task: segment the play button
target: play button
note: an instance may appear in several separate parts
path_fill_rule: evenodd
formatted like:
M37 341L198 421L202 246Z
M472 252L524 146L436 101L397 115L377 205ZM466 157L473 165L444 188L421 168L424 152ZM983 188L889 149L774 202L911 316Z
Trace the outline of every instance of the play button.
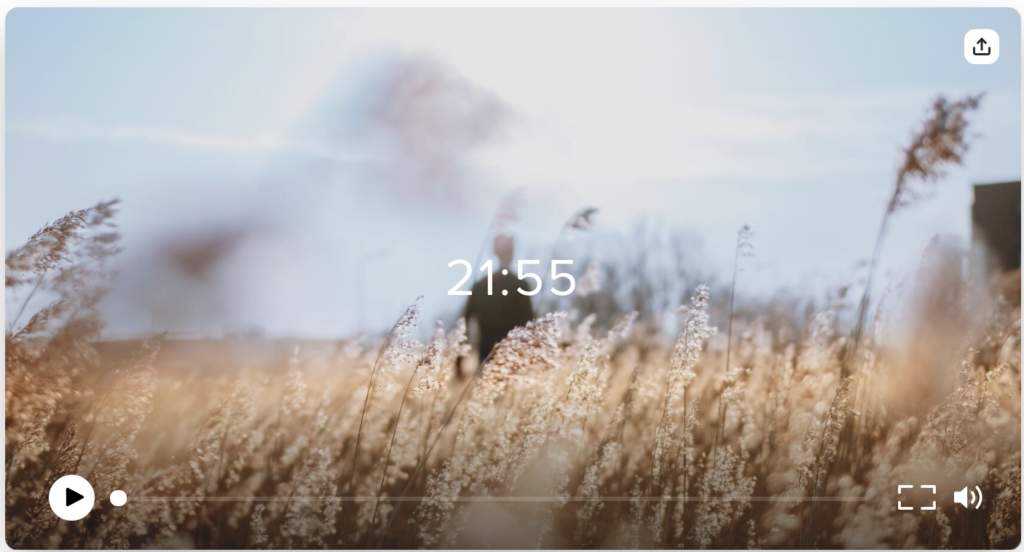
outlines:
M70 488L66 488L66 500L65 505L68 507L81 500L85 497L81 494L75 491Z
M67 475L57 480L50 489L49 502L52 510L60 518L67 521L78 521L90 513L94 505L95 498L93 489L86 479L76 475Z

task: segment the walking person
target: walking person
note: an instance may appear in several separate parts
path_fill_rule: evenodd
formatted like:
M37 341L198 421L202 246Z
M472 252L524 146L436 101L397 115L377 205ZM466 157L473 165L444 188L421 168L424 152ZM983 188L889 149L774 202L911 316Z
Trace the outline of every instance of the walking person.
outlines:
M491 294L488 294L488 280L486 276L478 281L473 286L462 313L468 324L475 319L479 327L479 362L483 363L497 343L507 336L513 328L523 326L534 318L534 311L530 297L519 292L519 287L532 292L532 285L519 279L512 269L514 241L511 236L500 234L494 238L494 252L498 260L498 268L493 271L491 282ZM461 356L456 365L456 375L460 380L462 376Z

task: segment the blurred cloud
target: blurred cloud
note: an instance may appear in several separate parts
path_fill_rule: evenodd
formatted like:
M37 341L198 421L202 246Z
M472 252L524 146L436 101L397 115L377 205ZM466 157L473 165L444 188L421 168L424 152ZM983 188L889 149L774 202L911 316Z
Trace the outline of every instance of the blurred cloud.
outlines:
M438 60L424 56L377 52L367 57L368 63L356 63L353 73L343 73L340 86L313 108L309 116L323 132L298 132L267 131L247 136L232 136L157 125L131 123L101 124L83 118L8 122L8 132L59 142L109 142L129 144L152 144L210 153L294 154L292 163L305 161L329 161L356 166L368 186L384 186L390 196L399 200L434 198L438 205L465 205L464 194L471 179L472 156L483 147L498 143L513 118L513 109L490 91L480 88Z
M162 253L171 268L194 280L203 281L208 280L219 265L227 259L243 242L250 235L250 227L242 226L214 228L193 236L173 239L162 248Z
M105 302L105 308L118 329L128 324L137 328L151 327L155 331L188 329L192 331L217 333L234 328L244 302L238 293L239 284L246 275L252 273L255 264L277 232L264 230L257 222L267 223L267 217L259 215L259 209L249 206L246 211L248 216L217 221L210 219L181 220L167 231L134 240L116 262L117 280Z
M383 185L399 199L433 199L439 204L464 204L466 188L472 180L472 157L482 148L499 142L513 118L513 110L495 94L477 86L436 59L419 55L384 54L376 57L361 73L361 81L355 85L356 92L345 95L327 107L327 133L340 149L359 149L369 158L386 161L367 166L366 181L374 186ZM347 80L344 85L351 88L354 84Z

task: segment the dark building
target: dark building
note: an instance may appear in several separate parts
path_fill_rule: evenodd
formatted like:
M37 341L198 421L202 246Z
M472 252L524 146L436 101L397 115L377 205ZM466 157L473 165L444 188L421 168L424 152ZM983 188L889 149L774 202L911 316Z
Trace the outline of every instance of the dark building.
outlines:
M1021 268L1021 181L981 184L974 185L974 202L972 208L973 238L974 244L983 246L988 268L995 271L1011 271Z

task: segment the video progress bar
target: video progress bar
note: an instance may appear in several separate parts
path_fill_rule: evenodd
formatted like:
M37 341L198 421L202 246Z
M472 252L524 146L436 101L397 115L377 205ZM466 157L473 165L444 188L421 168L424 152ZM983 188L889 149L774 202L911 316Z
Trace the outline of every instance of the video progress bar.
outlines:
M516 497L459 497L453 500L460 502L628 502L632 501L643 502L824 502L860 502L869 500L865 497L663 497ZM129 502L192 502L196 501L209 502L374 502L421 502L427 500L439 500L426 497L263 497L258 496L240 497L144 497L130 498Z

